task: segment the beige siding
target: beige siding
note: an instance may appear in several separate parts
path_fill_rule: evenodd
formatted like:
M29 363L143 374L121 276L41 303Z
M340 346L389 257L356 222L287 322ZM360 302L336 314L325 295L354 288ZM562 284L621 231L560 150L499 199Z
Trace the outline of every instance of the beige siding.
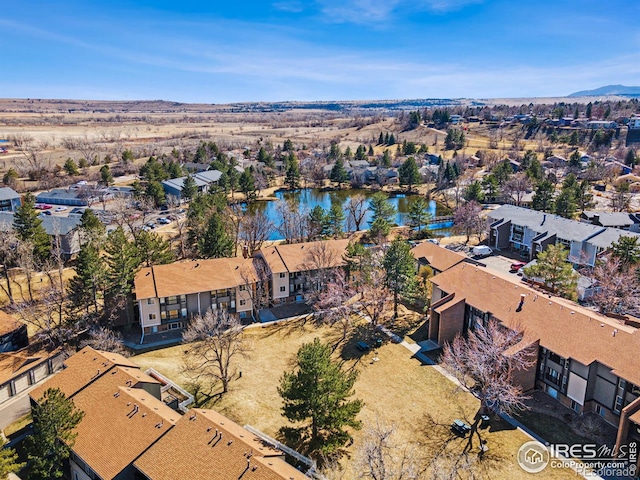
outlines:
M273 299L287 298L289 295L289 274L284 272L284 278L280 278L280 274L277 273L273 275L272 283L273 289ZM284 287L284 291L280 291L281 287Z
M139 300L139 306L141 326L144 327L159 325L161 324L160 311L159 299L153 299L154 303L150 305L148 303L148 299ZM155 320L150 319L149 316L151 314L155 314Z

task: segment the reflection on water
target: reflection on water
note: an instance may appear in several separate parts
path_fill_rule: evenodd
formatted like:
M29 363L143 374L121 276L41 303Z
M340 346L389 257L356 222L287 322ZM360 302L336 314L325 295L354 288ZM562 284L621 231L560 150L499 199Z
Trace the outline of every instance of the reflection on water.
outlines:
M375 193L369 190L358 189L327 191L319 189L302 189L295 191L277 191L274 196L280 200L286 200L298 203L300 211L308 212L318 205L328 211L332 205L337 204L344 207L350 197L361 194L368 198ZM397 213L395 223L400 226L404 226L408 220L407 216L412 203L418 199L420 195L409 195L399 194L387 200L396 207ZM272 222L277 225L279 221L277 210L278 201L256 201L248 207L253 210L263 211ZM435 201L431 200L429 204L429 213L433 216L443 215ZM448 229L452 226L449 224L434 225L436 233L443 235L449 235ZM372 213L368 210L361 226L364 229L368 228ZM270 240L283 239L279 232L275 232L270 236Z

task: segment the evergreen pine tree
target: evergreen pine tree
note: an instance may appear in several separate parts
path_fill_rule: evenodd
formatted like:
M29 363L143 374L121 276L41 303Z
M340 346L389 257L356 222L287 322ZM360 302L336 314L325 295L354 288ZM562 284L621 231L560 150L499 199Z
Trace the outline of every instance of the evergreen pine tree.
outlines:
M13 226L19 239L30 242L33 248L33 253L37 261L43 262L48 258L51 248L51 241L49 236L44 229L42 225L43 220L39 216L35 208L35 198L30 192L23 197L21 206L16 209L15 213Z
M212 258L231 257L233 254L233 240L228 234L220 214L213 213L209 218L202 234L198 241L198 253L203 258Z

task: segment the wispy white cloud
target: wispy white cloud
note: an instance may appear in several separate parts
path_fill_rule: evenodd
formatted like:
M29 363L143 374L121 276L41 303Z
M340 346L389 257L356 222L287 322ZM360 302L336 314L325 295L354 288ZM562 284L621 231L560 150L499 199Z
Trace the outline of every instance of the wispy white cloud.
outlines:
M460 9L469 4L480 3L484 0L318 0L321 11L329 21L340 23L362 23L390 21L397 14L402 12L429 11L440 14Z
M304 6L301 2L294 0L289 1L285 0L273 3L272 6L278 10L294 13L300 13L304 10Z

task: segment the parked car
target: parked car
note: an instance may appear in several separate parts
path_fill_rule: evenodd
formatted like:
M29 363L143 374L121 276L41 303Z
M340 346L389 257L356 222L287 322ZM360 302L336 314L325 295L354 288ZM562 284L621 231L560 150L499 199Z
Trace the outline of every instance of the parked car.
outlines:
M155 229L156 228L156 224L152 222L150 222L146 224L147 227L151 229Z
M55 212L60 212L65 211L69 208L68 207L62 206L55 208Z
M511 264L510 269L511 272L517 272L526 265L526 262L516 261Z
M160 211L168 211L169 209L168 205L164 204L166 205L161 205L160 207Z
M43 211L38 214L42 216L46 215L50 215L48 216L52 215L50 211Z
M366 352L370 350L370 346L365 342L363 341L358 341L356 347L361 351Z
M45 210L51 209L53 208L51 205L42 203L38 203L34 205L36 209Z
M157 222L162 225L166 225L171 223L171 220L167 219L169 218L162 217L158 219Z

